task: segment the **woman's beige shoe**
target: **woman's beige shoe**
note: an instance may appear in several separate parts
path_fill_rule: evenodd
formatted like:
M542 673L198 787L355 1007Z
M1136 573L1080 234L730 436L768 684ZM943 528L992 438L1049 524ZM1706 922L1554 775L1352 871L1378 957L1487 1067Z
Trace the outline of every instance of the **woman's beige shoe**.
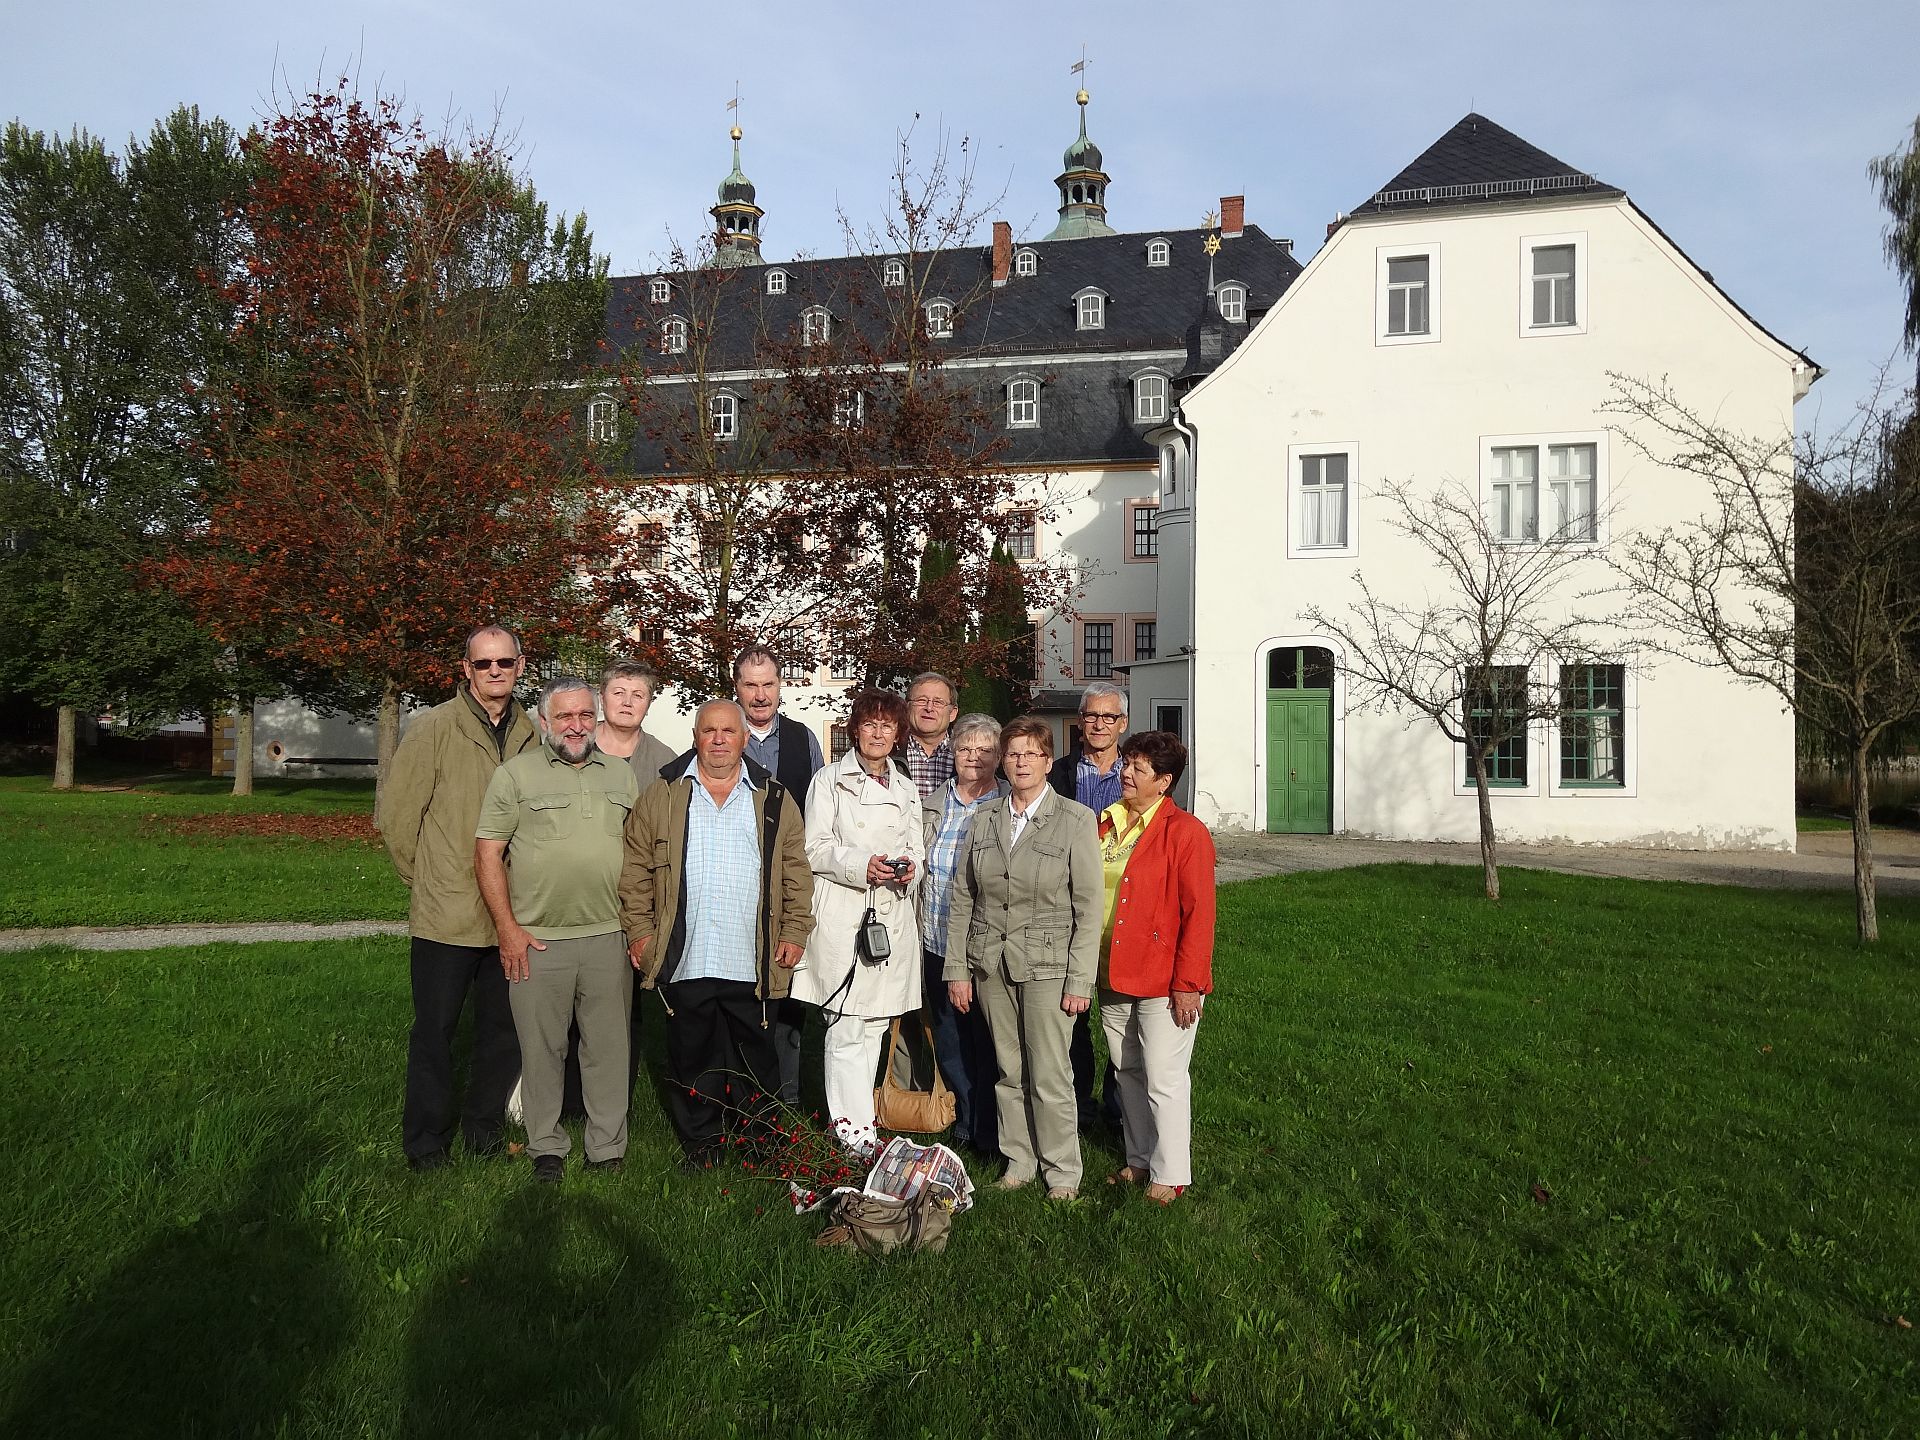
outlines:
M1143 1186L1148 1183L1149 1177L1146 1171L1130 1166L1124 1166L1107 1176L1106 1184L1114 1186Z
M994 1181L993 1188L1000 1190L1016 1190L1024 1187L1032 1182L1033 1176L1019 1176L1007 1174Z
M1069 1186L1052 1186L1047 1193L1047 1200L1055 1202L1066 1203L1075 1201L1078 1197L1077 1189Z
M1154 1183L1146 1186L1145 1195L1147 1199L1164 1206L1170 1205L1183 1194L1187 1188L1185 1185L1176 1186Z

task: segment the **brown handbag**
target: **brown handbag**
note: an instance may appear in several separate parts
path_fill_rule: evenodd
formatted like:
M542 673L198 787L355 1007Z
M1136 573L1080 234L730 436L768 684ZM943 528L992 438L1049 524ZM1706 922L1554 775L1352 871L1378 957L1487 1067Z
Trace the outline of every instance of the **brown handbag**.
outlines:
M901 1017L895 1017L891 1024L881 1084L875 1087L874 1098L877 1123L886 1130L916 1134L935 1134L951 1129L956 1117L956 1103L935 1062L932 1091L917 1091L899 1082L896 1061L900 1049ZM922 1018L930 1055L932 1050L932 1027Z

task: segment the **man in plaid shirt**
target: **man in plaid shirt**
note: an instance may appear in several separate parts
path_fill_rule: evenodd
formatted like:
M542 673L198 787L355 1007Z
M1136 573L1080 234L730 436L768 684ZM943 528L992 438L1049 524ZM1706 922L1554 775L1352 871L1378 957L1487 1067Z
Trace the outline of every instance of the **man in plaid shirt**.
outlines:
M923 800L953 777L955 770L949 732L958 713L956 688L948 678L936 672L926 672L913 679L907 695L908 727L902 742L902 756Z

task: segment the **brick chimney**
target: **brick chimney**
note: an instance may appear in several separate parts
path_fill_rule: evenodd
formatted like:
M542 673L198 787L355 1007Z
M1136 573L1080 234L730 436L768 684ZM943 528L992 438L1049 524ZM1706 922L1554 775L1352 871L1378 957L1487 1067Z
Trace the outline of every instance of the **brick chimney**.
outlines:
M1004 286L1010 277L1012 252L1010 222L995 220L992 229L992 283L994 287Z
M1221 197L1220 205L1221 226L1220 231L1222 238L1237 238L1244 233L1245 199L1243 195Z

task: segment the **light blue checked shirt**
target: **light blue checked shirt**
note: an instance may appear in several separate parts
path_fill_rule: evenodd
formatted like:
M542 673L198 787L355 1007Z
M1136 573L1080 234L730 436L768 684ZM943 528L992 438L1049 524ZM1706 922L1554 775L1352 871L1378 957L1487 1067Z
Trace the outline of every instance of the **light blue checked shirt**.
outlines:
M752 777L743 764L740 777L724 803L718 806L698 778L696 758L683 773L694 777L688 815L687 849L684 873L687 893L685 946L673 980L716 979L752 982L757 978L757 930L761 881L761 853Z
M933 953L944 955L951 904L952 885L972 821L980 809L1008 791L1004 783L972 802L960 801L955 781L950 778L936 794L943 794L944 804L939 827L928 849L926 879L922 889L921 934L924 948Z

